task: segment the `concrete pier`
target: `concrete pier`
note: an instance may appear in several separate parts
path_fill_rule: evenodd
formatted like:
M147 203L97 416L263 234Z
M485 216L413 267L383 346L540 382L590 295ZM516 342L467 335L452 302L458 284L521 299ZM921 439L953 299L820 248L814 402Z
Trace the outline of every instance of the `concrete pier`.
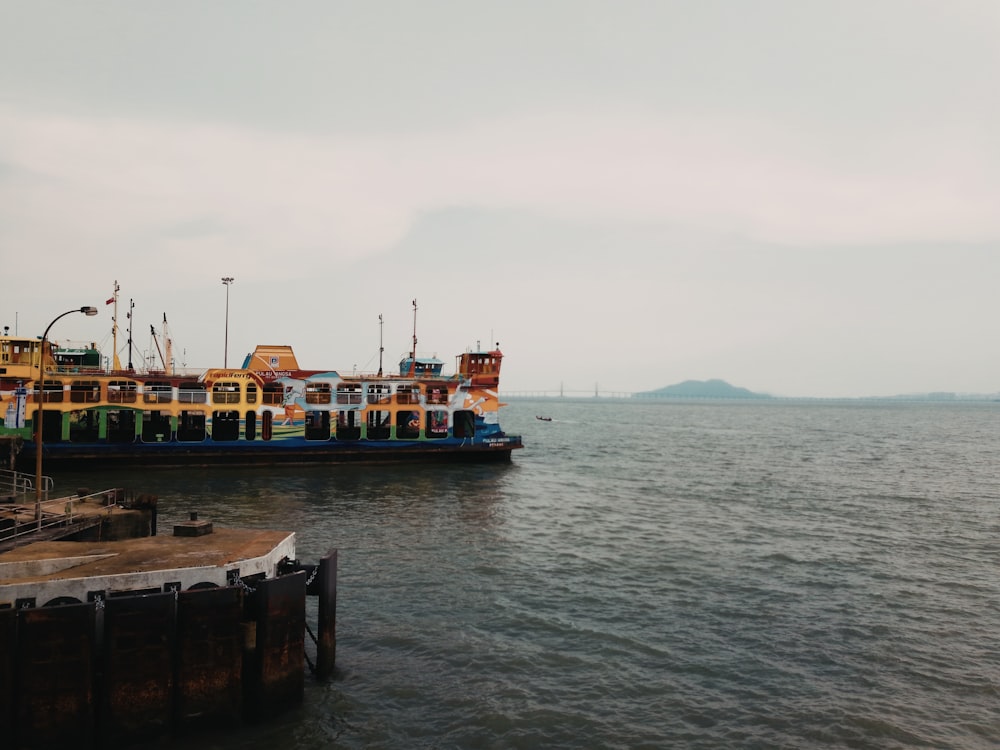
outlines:
M43 541L25 543L0 555L0 722L5 727L2 745L10 748L130 747L266 719L301 702L303 694L307 585L321 597L317 660L327 676L332 672L336 591L336 551L331 551L317 566L301 566L295 558L295 534L287 531L218 528L195 517L176 526L173 534L115 541Z
M276 577L282 560L295 560L295 534L285 531L215 528L211 534L200 536L155 536L112 542L88 541L54 541L33 543L0 554L0 602L20 607L29 598L34 606L44 606L56 600L86 602L96 594L107 596L128 592L148 593L230 585L232 581Z

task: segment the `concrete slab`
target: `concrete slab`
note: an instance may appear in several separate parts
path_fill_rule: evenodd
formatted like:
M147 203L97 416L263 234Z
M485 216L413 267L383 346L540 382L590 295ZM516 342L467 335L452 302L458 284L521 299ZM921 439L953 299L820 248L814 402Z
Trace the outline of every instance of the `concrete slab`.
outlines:
M31 597L40 605L58 598L71 598L83 602L95 592L115 593L136 590L222 586L231 582L234 575L244 578L262 574L268 578L276 576L278 567L283 559L295 560L295 534L288 531L216 528L209 534L195 537L157 536L111 542L50 541L33 543L0 554L0 606Z

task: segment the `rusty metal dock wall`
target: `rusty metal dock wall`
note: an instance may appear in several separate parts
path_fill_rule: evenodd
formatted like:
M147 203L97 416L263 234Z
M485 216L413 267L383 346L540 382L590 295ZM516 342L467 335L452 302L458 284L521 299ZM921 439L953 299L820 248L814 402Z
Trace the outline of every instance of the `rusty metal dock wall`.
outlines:
M4 746L13 750L84 747L108 750L145 744L265 719L302 701L306 657L304 644L306 573L301 571L276 578L236 582L231 586L104 597L96 591L87 603L0 609L0 722L5 728Z

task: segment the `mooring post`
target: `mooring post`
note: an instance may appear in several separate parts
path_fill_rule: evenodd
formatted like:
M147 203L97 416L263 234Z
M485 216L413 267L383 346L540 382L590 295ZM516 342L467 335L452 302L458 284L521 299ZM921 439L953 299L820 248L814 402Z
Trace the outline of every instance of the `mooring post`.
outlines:
M317 659L316 674L319 679L328 679L332 674L335 666L336 634L335 618L336 614L337 580L337 568L338 552L334 549L329 551L319 562L319 570L317 576L319 591L317 648Z

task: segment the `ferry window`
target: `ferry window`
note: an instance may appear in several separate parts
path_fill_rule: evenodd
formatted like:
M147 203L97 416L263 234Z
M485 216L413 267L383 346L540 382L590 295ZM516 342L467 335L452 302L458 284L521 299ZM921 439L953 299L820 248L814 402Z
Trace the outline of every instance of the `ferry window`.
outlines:
M371 440L384 440L389 439L391 426L391 414L389 411L377 410L367 411L367 438Z
M92 403L100 401L100 381L73 381L70 386L70 401L74 403Z
M239 403L241 395L240 383L232 381L220 381L213 384L212 389L212 402L217 403L228 404Z
M386 404L390 403L390 385L381 383L379 384L369 384L367 387L367 402L370 404Z
M212 413L211 436L214 441L233 441L238 440L239 436L240 422L240 416L238 411L216 411Z
M186 381L179 384L178 389L178 400L180 403L203 404L207 402L207 395L205 385L199 382Z
M470 438L474 437L475 431L475 417L474 412L466 410L456 411L454 415L454 436L461 438Z
M245 439L251 441L256 439L257 429L257 414L253 411L247 411L245 415ZM254 388L256 392L256 387L254 384Z
M258 388L256 383L251 381L247 383L246 390L246 400L248 404L257 404Z
M133 381L127 381L113 380L108 383L108 401L112 403L134 403L136 400L137 384Z
M177 437L178 441L191 442L200 442L205 440L207 436L206 423L206 418L204 413L200 411L190 410L185 410L180 412L178 420Z
M169 413L156 410L147 410L142 412L142 430L141 435L142 441L148 443L169 442L171 438L171 432L170 417Z
M415 404L419 403L419 387L414 385L400 385L397 390L397 403L402 404Z
M169 381L148 381L143 385L144 399L144 403L170 403L172 396L172 388Z
M63 438L63 413L55 410L43 411L42 418L42 431L43 441L51 443L62 442ZM33 417L33 424L37 424L38 420L38 411L36 410Z
M92 442L97 440L99 436L99 417L100 413L95 409L90 409L86 410L75 410L69 413L69 440L72 442Z
M307 382L305 386L305 398L307 404L327 404L331 403L332 395L332 389L330 383L320 382Z
M130 443L134 441L136 434L136 412L132 410L111 410L107 412L107 440L111 443Z
M360 413L353 410L342 410L337 412L336 438L339 440L358 440L361 436Z
M263 402L266 405L281 405L283 402L284 388L282 383L272 382L264 385Z
M448 400L448 391L447 386L437 384L426 387L427 401L430 404L445 404Z
M59 403L63 402L63 385L62 381L45 380L42 389L42 400L46 403ZM39 402L38 385L36 380L34 395L35 401Z
M328 440L330 437L330 413L324 410L322 411L305 411L305 424L304 435L307 440Z
M442 438L447 436L448 430L448 412L445 410L432 410L427 413L427 427L426 432L428 437L433 438Z
M15 344L13 348L13 353L12 362L28 364L28 362L37 366L37 358L35 355L37 349L33 346L23 346Z
M397 412L396 433L397 438L402 439L415 439L419 437L421 418L421 413L417 411L402 410Z
M337 386L337 404L360 404L362 400L361 387L361 383L342 383Z

